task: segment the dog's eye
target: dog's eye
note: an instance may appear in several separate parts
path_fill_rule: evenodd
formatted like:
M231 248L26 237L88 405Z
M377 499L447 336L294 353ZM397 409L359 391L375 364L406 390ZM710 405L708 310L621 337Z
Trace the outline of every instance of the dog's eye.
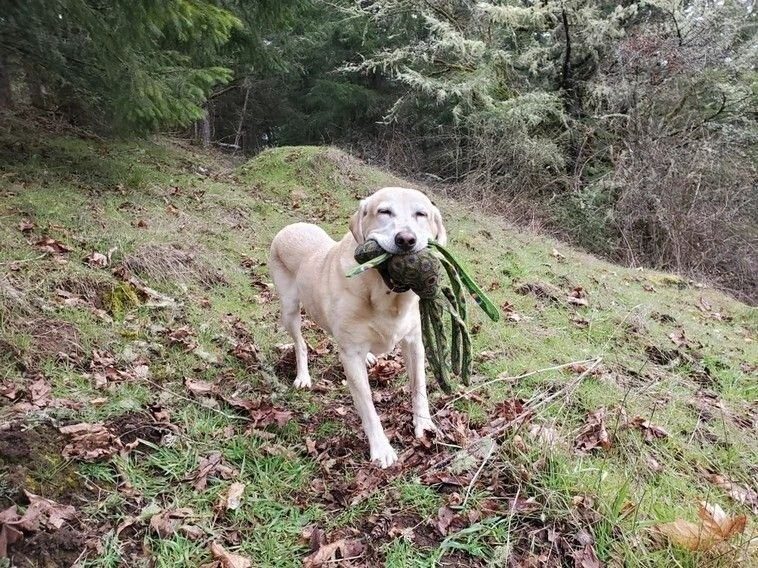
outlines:
M379 209L377 212L378 215L387 215L391 216L392 215L392 211L389 209Z
M423 211L418 211L420 212L416 212L416 216L419 217L428 217L428 215L427 213Z

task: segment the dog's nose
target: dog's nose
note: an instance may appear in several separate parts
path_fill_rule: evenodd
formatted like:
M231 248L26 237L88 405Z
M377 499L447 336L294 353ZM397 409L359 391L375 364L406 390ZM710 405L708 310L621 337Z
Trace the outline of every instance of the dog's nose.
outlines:
M401 231L396 234L395 239L395 243L398 247L400 249L404 251L408 251L412 249L415 245L417 241L415 236L412 232L408 231Z

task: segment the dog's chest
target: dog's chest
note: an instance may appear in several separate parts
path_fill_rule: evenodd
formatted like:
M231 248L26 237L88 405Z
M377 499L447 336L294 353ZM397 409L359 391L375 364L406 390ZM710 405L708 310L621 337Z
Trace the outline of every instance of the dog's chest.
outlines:
M371 312L367 324L373 335L372 340L373 345L372 352L379 353L389 352L403 337L408 335L413 328L414 323L418 316L418 305L414 298L392 293L388 294L384 292L371 297Z

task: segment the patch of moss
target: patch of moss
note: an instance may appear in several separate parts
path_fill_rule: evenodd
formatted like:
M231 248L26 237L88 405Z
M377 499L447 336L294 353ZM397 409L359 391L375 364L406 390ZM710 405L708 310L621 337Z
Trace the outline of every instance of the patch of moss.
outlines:
M114 318L119 320L123 318L126 312L139 306L140 304L140 299L135 288L130 283L119 283L109 292L105 294L104 301L106 309Z

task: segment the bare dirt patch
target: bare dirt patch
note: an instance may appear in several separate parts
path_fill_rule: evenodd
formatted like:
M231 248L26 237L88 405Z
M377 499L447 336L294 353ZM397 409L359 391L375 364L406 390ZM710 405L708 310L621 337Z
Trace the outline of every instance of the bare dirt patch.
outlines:
M137 412L123 414L115 418L106 425L114 432L126 446L138 440L144 440L154 444L158 444L166 433L170 431L167 425L162 425L146 414Z
M44 532L38 532L16 544L12 549L10 554L12 565L21 568L58 568L70 567L77 561L85 544L85 535L72 527L66 526L52 533Z
M31 344L27 355L30 359L30 366L33 368L42 361L50 359L58 359L62 353L66 358L79 358L84 351L80 343L80 333L73 324L60 320L41 317L25 321L22 328L31 337Z
M0 432L0 472L4 474L6 485L4 493L0 497L0 507L6 507L23 498L23 490L63 503L72 504L86 492L81 478L77 475L74 465L65 461L61 454L64 444L64 439L55 427L48 425L40 425L25 430L20 423L10 424L9 429Z

